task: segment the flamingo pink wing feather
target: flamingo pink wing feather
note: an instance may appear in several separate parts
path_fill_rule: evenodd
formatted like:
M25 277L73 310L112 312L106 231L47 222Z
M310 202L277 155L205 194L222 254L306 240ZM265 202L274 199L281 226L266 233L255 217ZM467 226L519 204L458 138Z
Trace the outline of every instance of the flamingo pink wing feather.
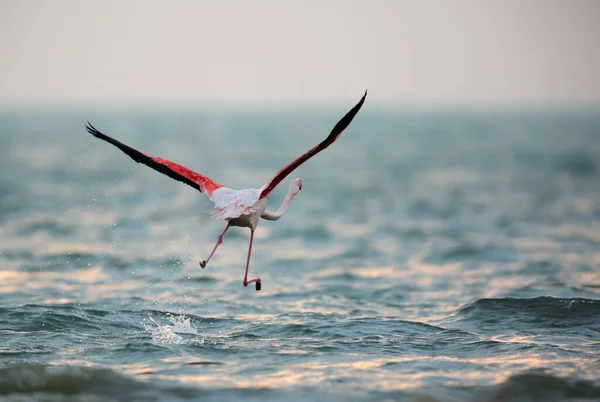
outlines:
M210 198L213 192L223 186L208 178L185 167L165 159L158 157L152 156L120 142L102 133L96 129L89 123L86 127L87 131L96 137L110 143L118 148L138 163L142 163L161 173L162 173L174 179L182 182L204 193Z
M207 177L178 164L162 158L153 156L152 158L154 161L166 166L173 171L199 185L201 192L206 193L210 197L213 191L223 186L220 184L215 182Z

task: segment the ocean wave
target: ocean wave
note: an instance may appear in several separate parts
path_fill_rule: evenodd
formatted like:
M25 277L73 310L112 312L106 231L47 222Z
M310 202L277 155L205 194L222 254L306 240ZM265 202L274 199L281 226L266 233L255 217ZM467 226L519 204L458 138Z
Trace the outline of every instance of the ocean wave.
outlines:
M30 395L29 400L56 400L56 396L71 397L79 397L74 400L99 400L134 401L175 400L186 399L192 395L185 387L172 387L145 382L106 368L56 365L23 364L4 367L0 368L0 395L9 396L14 399L19 395Z
M443 322L450 324L458 324L462 326L474 326L482 330L500 331L513 330L539 331L543 328L566 332L575 333L579 331L584 335L600 334L600 300L580 298L558 298L547 296L529 298L490 298L478 299L459 308L455 314Z
M142 329L141 320L120 321L124 315L142 316L140 312L126 311L114 312L70 304L56 305L44 305L30 304L21 306L0 308L0 318L4 319L5 325L0 324L0 329L7 329L18 332L27 332L62 333L67 332L72 333L77 332L86 333L90 332L125 331L134 331Z
M334 389L328 391L306 387L295 387L286 389L213 387L203 388L179 385L159 380L140 380L107 368L63 365L20 364L0 368L0 396L14 400L41 401L90 401L166 401L199 400L216 401L225 400L274 401L280 400L297 401L315 398L319 400L382 400L446 402L455 401L475 402L490 401L531 402L536 401L552 402L573 401L583 402L597 400L600 396L600 386L589 381L560 377L537 371L514 374L498 384L490 386L412 388L405 390L375 390L350 394ZM199 361L185 364L190 367L221 366L219 362ZM384 364L389 370L396 365Z
M119 395L124 391L128 393L144 388L141 382L107 369L88 367L25 364L0 368L0 394L48 392L70 395L87 392L103 394L107 392Z
M458 313L462 315L469 314L473 312L510 311L529 312L541 316L572 318L574 315L583 318L600 316L600 300L580 298L558 298L546 296L531 298L483 298L467 304L458 309Z
M523 373L512 376L489 391L477 392L483 400L525 402L536 401L567 401L572 400L580 402L596 400L600 397L600 387L588 381L563 378L543 373L529 372L531 373Z

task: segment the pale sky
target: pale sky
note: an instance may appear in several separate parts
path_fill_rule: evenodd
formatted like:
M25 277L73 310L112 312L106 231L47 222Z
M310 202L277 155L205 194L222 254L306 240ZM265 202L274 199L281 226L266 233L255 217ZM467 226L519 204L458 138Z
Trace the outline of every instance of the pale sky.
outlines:
M541 0L289 1L282 0L246 1L172 1L0 0L0 105L46 104L53 105L236 105L313 104L355 102L367 88L371 102L422 106L600 104L600 0Z

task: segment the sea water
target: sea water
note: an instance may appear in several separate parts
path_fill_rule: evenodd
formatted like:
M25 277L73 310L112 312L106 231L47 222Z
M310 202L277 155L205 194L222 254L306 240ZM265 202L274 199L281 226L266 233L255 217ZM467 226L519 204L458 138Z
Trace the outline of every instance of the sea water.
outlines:
M593 110L465 111L383 110L367 103L337 142L293 173L269 196L269 208L276 211L292 178L301 177L304 187L281 220L261 223L256 232L249 276L262 278L262 291L242 285L249 235L248 229L232 228L205 270L197 263L207 257L225 224L208 216L212 203L197 191L131 160L116 148L89 135L84 128L87 119L101 131L143 151L180 163L231 188L259 187L279 169L325 137L347 108L318 111L153 109L143 110L7 110L0 112L0 399L36 401L173 400L483 401L590 400L600 399L600 113Z

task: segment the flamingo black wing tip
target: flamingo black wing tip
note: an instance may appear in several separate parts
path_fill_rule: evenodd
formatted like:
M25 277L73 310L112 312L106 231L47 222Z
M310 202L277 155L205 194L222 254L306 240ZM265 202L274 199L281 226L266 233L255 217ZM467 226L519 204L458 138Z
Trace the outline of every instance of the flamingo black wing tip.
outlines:
M356 105L349 113L353 115L351 116L354 117L354 116L362 106L366 98L367 94L368 91L366 89L365 92L363 96L362 96L360 100Z
M93 134L93 132L97 131L92 124L88 121L87 121L85 126L87 131L92 134Z
M98 137L99 134L103 134L97 130L89 121L87 121L86 128L87 131L91 134L97 137Z

